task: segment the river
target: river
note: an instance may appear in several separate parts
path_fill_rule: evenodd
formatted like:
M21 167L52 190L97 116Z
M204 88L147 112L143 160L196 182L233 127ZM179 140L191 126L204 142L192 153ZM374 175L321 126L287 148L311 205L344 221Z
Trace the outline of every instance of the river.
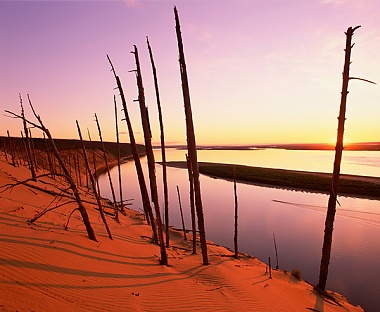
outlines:
M289 271L299 269L304 279L315 285L318 281L325 217L327 207L328 195L286 190L238 183L237 187L239 206L239 251L247 253L266 263L271 256L273 264L275 257L273 234L275 234L278 251L280 269ZM327 288L345 295L352 303L361 305L366 311L380 311L380 268L378 264L380 257L380 240L376 238L380 233L380 202L376 200L340 197L334 227L332 253L327 284ZM205 161L297 170L328 172L332 171L334 151L300 151L276 149L263 149L261 150L203 150L198 152L198 161ZM234 196L232 182L200 175L207 238L218 244L233 248ZM168 168L169 207L170 225L180 228L181 224L176 186L180 188L182 205L184 210L186 227L191 229L190 212L188 194L189 190L187 173L185 169ZM358 151L344 151L341 173L380 177L380 152ZM133 198L131 208L141 211L142 205L134 163L129 162L122 165L124 198ZM185 150L167 149L167 161L185 160ZM103 175L99 178L102 196L111 198L107 175ZM162 167L157 164L156 169L161 204L162 202ZM115 187L117 185L117 167L111 171ZM141 158L146 178L148 180L146 158ZM156 161L161 161L160 150L155 150Z

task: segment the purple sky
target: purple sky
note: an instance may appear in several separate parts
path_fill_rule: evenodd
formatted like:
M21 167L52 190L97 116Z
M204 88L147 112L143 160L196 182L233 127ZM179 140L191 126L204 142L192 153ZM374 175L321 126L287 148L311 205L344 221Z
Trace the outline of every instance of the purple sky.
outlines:
M335 141L339 107L345 40L344 32L350 26L362 25L354 34L355 46L352 53L351 75L368 79L380 83L380 2L376 0L323 0L179 1L129 1L25 1L0 1L0 109L19 112L19 92L26 104L28 92L38 113L55 138L78 138L74 120L78 119L83 129L89 127L93 138L98 138L92 114L97 113L105 139L111 141L115 139L113 100L115 82L106 58L109 54L126 91L129 109L138 141L142 142L138 104L131 101L138 96L134 74L127 72L135 68L134 57L130 53L135 43L139 49L147 104L149 108L154 142L159 142L158 120L150 62L145 40L149 36L157 67L164 118L166 139L168 143L185 143L185 123L178 63L178 52L174 24L173 3L179 11L187 65L196 134L198 144L238 144L304 142L331 142ZM380 141L380 87L359 81L350 81L346 129L346 141ZM18 137L22 125L20 121L1 116L0 135L5 135L7 130ZM120 123L120 131L126 132L125 123ZM34 130L34 136L40 136L39 131ZM122 140L129 141L127 135L123 135ZM31 117L29 108L26 113Z

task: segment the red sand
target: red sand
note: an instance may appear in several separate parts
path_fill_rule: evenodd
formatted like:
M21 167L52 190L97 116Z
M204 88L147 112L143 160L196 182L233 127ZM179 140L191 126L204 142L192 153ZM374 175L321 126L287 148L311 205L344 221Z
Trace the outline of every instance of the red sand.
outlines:
M201 255L191 255L191 242L183 240L180 232L171 231L171 246L168 250L170 267L158 265L159 247L150 242L151 231L140 213L128 209L126 216L120 215L120 224L106 216L115 240L109 240L96 208L94 198L83 188L82 198L94 204L85 203L98 240L94 242L88 239L78 212L74 212L67 231L63 229L70 212L76 208L76 203L70 203L48 213L33 224L28 224L28 220L47 207L51 207L71 200L66 198L59 198L28 186L20 185L11 189L1 188L0 203L0 311L196 311L325 311L364 311L359 307L354 307L338 294L328 292L336 301L321 297L308 283L298 280L288 272L273 270L272 280L266 273L266 265L255 259L244 255L238 260L231 257L232 253L225 248L209 243L209 253L210 265L203 267ZM13 168L0 156L0 186L30 178L29 172L26 167ZM40 187L58 192L62 185L49 178L41 178L41 182L31 183Z

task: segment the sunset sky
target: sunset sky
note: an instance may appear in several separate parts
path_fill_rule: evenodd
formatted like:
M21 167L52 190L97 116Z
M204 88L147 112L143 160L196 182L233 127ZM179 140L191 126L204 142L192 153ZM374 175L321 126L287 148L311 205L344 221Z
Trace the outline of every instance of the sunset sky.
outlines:
M197 144L241 144L333 142L336 137L344 56L345 32L348 27L360 25L353 38L355 44L352 54L351 76L364 78L380 83L380 0L267 0L227 1L219 0L197 1L153 1L128 0L120 1L0 1L0 108L20 112L19 92L26 105L28 92L37 111L55 138L77 138L75 119L79 121L83 129L89 127L93 138L98 138L93 116L97 112L105 140L115 141L113 97L116 85L106 57L109 53L126 92L129 108L138 143L143 141L138 104L131 101L138 97L134 73L128 71L135 69L134 57L130 52L135 44L139 49L142 73L153 134L153 142L159 142L158 120L152 73L145 39L149 36L157 68L167 144L182 144L186 142L185 125L173 7L178 6L188 72ZM350 82L347 109L346 142L380 141L380 86L355 80ZM0 135L6 135L6 129L13 135L20 136L21 121L0 116ZM124 121L120 127L123 142L129 142ZM34 136L42 136L38 130L33 130ZM32 117L29 108L26 115Z

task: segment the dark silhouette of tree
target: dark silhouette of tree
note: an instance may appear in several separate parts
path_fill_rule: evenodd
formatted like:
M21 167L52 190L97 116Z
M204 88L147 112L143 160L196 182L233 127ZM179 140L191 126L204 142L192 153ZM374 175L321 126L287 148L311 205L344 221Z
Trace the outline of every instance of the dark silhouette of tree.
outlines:
M169 207L168 194L167 177L166 154L165 149L164 126L163 122L161 105L159 91L158 82L155 64L154 62L152 50L147 36L147 43L150 56L151 63L153 74L155 89L157 105L159 118L160 130L161 152L162 158L163 178L164 200L165 223L166 227L166 247L169 247L170 243L169 242L170 238L169 233Z
M152 145L151 138L152 138L149 120L148 109L145 103L145 97L142 78L138 53L138 50L136 46L134 46L134 51L132 52L135 56L136 66L136 76L138 91L138 99L140 108L142 125L143 129L145 146L147 156L149 176L151 193L152 201L155 209L157 226L160 249L161 256L160 263L164 265L168 265L168 261L165 244L163 233L158 194L155 170L155 160Z
M158 244L157 228L150 203L147 189L139 155L135 139L132 125L127 108L127 104L124 93L119 76L117 76L115 70L111 61L108 55L107 56L108 60L111 66L111 70L114 75L120 95L125 118L127 125L130 141L132 153L138 178L139 184L143 205L144 210L148 224L150 224L152 228L153 239L156 244Z
M198 221L198 228L200 236L200 243L202 252L203 264L208 265L209 264L208 257L203 210L199 177L199 170L197 158L197 152L191 105L189 87L186 66L179 20L177 8L174 7L175 20L176 24L176 31L179 53L179 61L183 95L184 105L186 120L187 145L188 151L188 156L192 166L196 210Z
M347 96L349 92L348 89L348 83L350 79L354 79L361 80L372 83L371 81L361 78L351 77L349 75L351 51L353 44L351 44L353 32L361 26L357 26L353 28L349 27L346 33L345 60L344 64L342 88L341 95L340 110L338 120L338 125L336 145L331 188L329 196L328 205L325 224L324 237L321 262L320 268L319 281L316 287L324 292L326 285L331 252L333 228L336 210L336 206L339 182L340 174L340 167L342 158L344 130Z
M78 209L82 217L83 222L86 228L88 236L91 240L97 241L96 237L90 222L87 212L86 208L84 206L77 187L72 178L63 160L60 155L56 146L53 138L50 132L44 125L40 116L36 114L28 94L28 101L33 113L39 124L37 124L26 119L25 119L27 123L43 131L46 135L49 141L52 148L52 151L58 162L63 172L63 174L69 185L72 191L78 205ZM23 117L14 113L10 111L6 110L6 112L15 117L23 119Z

